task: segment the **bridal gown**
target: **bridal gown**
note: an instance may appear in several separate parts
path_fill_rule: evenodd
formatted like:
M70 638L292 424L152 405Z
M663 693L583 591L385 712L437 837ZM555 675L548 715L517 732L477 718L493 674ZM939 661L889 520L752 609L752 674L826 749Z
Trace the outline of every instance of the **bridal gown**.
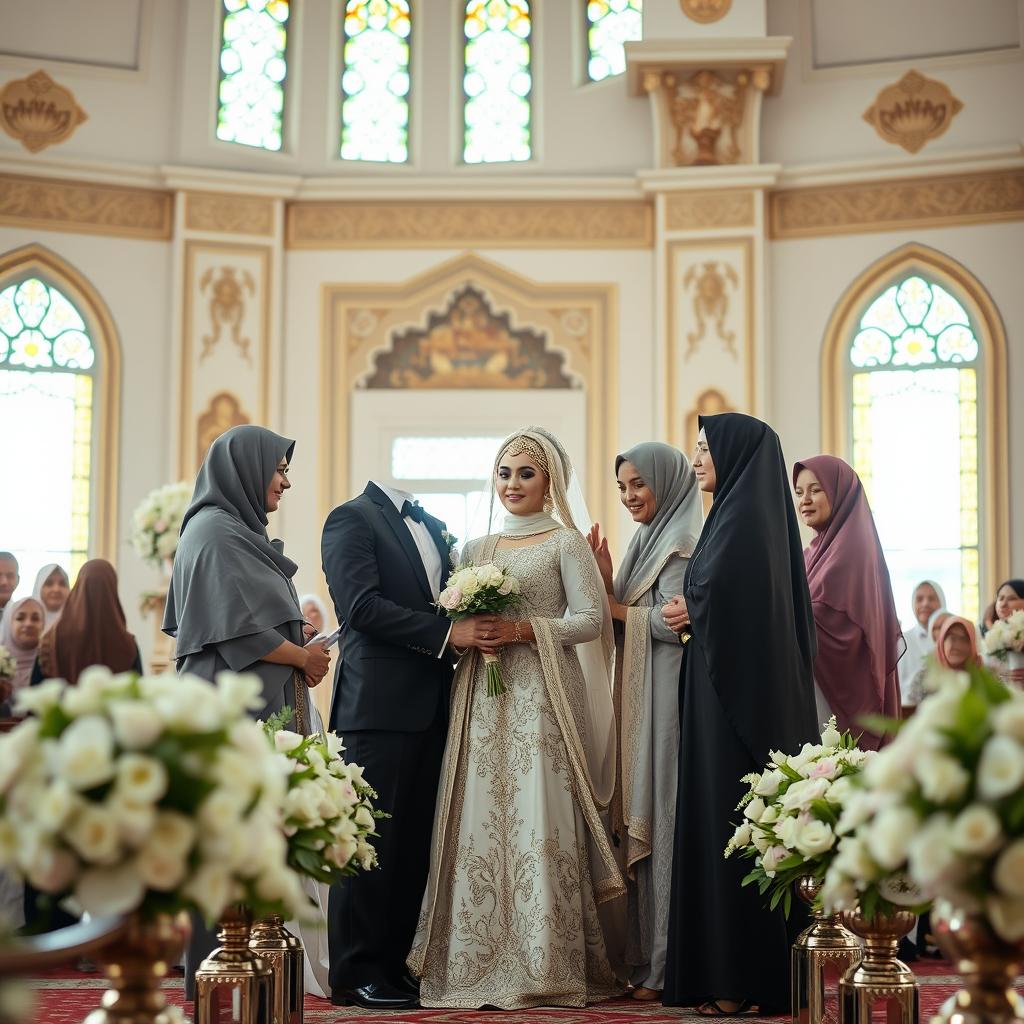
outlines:
M585 718L584 677L574 648L601 635L600 579L586 541L576 530L560 529L530 546L494 551L495 536L468 544L462 564L493 562L519 579L523 596L514 616L532 622L538 643L509 646L500 655L506 692L494 698L487 695L485 665L476 653L462 659L454 681L450 727L435 817L430 876L409 966L421 979L421 1004L425 1007L516 1009L542 1005L581 1006L621 993L609 964L596 904L619 896L624 891L598 811L589 793L581 741Z

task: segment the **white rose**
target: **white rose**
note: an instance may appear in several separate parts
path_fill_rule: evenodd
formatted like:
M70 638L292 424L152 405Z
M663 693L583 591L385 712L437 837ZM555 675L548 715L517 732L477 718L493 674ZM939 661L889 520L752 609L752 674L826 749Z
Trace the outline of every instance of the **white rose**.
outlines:
M82 799L65 781L57 779L48 786L35 808L36 821L45 830L52 833L59 830L75 808L81 804Z
M366 830L373 830L375 825L375 820L369 809L364 805L360 805L356 810L354 817L355 824L361 829Z
M791 849L795 849L796 837L802 825L798 817L792 816L787 816L782 821L781 825L778 825L775 830L780 841L787 847Z
M299 910L304 902L302 886L299 876L289 869L282 866L277 868L265 871L256 878L256 889L260 897L269 901L280 901L288 908Z
M986 855L993 852L1001 844L1002 830L999 818L989 807L978 804L972 804L959 813L953 823L951 842L954 848L965 854Z
M761 865L766 874L770 877L774 877L778 869L778 865L790 855L790 851L785 846L777 845L768 848L761 856Z
M365 783L362 766L355 763L350 763L347 765L349 778L352 784L357 787Z
M199 806L197 816L200 829L207 834L219 834L231 831L237 824L243 809L240 805L235 794L228 789L218 788L207 795Z
M827 724L821 735L821 745L826 748L831 749L837 749L841 741L841 736L836 726L836 721L834 715Z
M791 784L781 799L781 805L784 810L807 809L814 800L821 799L830 787L827 779L804 779Z
M918 816L909 808L898 806L891 806L883 809L875 818L867 830L866 841L868 849L874 859L883 869L893 870L901 866L907 858L908 846L920 823Z
M87 715L72 722L60 736L58 748L59 770L66 781L75 789L84 791L109 781L114 777L115 767L113 759L114 739L110 726L106 720L96 715Z
M748 802L743 811L744 816L753 822L758 822L766 809L764 802L761 798L757 797Z
M319 813L319 806L320 802L319 793L312 787L303 784L290 789L286 796L284 806L284 816L288 819L296 820L304 826L318 825L322 823Z
M770 753L770 761L776 765L781 766L788 763L788 755L782 751L776 750L772 750Z
M137 750L150 747L160 735L164 727L163 721L155 709L145 701L135 700L114 700L109 703L108 708L113 724L114 734L119 745L125 750Z
M777 794L781 783L785 779L785 775L781 771L775 770L764 772L754 787L754 792L757 796L766 797L771 797Z
M908 846L908 872L912 880L927 889L933 889L935 885L956 877L962 869L962 863L949 842L952 820L949 814L937 814L930 817Z
M942 804L957 800L964 794L971 779L960 763L948 755L935 751L925 751L918 756L914 765L914 773L921 786L922 793L926 799Z
M362 870L369 870L375 866L377 862L376 855L374 848L364 840L360 838L357 845L356 857L360 864Z
M329 754L331 759L339 758L346 748L345 747L342 738L338 736L334 731L324 733Z
M881 800L878 794L865 791L854 787L843 807L836 829L838 834L843 835L855 832L863 823L867 821L877 812L881 805Z
M799 772L804 765L815 758L822 752L822 748L820 744L815 744L805 743L799 753L789 759L789 766L793 769Z
M43 892L54 894L63 893L70 889L78 873L79 862L68 850L58 847L49 847L40 851L27 873L28 879L32 886Z
M737 827L729 843L729 849L738 849L750 845L752 834L752 827L749 822L745 822Z
M1004 849L996 862L993 877L998 889L1005 895L1018 898L1024 898L1024 839L1017 839Z
M985 743L977 771L977 794L985 799L994 800L1010 794L1018 790L1024 782L1024 750L1016 740L1006 735L994 735Z
M774 840L770 835L766 834L759 830L753 832L752 840L752 844L759 854L763 854L774 844Z
M83 859L91 863L106 865L113 864L120 855L119 835L116 823L105 807L89 803L75 815L65 833L67 840Z
M158 811L147 843L175 854L184 855L190 851L196 836L196 829L191 819L175 811Z
M7 734L0 734L0 793L6 793L16 779L25 769L28 764L38 758L40 752L38 738L40 723L38 719L31 718L25 720Z
M325 857L339 868L345 868L356 853L357 845L355 838L343 836L325 850Z
M855 790L855 788L850 776L842 776L834 780L825 794L825 799L831 804L837 807L842 807Z
M255 673L218 672L215 679L219 699L226 714L232 718L240 717L250 711L257 711L263 708L266 702L262 695L262 682Z
M869 854L866 844L862 839L856 836L845 836L839 843L835 858L832 863L833 867L855 881L866 883L874 880L879 873L877 866Z
M1004 898L996 896L990 896L986 902L986 908L989 921L996 932L1006 941L1012 943L1018 943L1024 936L1024 898Z
M275 747L279 752L286 753L296 749L304 741L305 737L298 733L286 730L280 730L276 732L274 737Z
M835 844L836 838L832 830L827 823L819 820L812 820L801 828L797 833L795 839L795 845L797 850L806 857L816 857L826 852Z
M140 851L136 859L136 865L139 873L147 888L165 892L173 891L184 879L187 867L187 860L178 853L158 847L153 844L147 844Z
M145 884L131 863L116 867L88 869L82 874L75 887L74 893L75 899L83 911L97 917L124 914L136 909L142 901L145 891Z
M776 804L769 804L766 808L760 819L760 823L764 825L773 824L779 819L780 811Z
M15 694L14 710L22 715L33 714L41 717L51 708L59 704L67 683L61 679L50 679L36 686L24 687Z
M914 759L912 750L907 757L905 751L897 748L895 742L883 750L865 766L863 774L864 782L873 789L904 792L913 787L913 777L907 771L907 760L912 766ZM899 738L906 742L902 731ZM928 702L922 704L923 708Z
M228 731L229 741L246 758L256 761L261 761L266 758L271 746L263 727L253 719L246 717L232 723Z
M159 536L156 543L156 548L158 555L162 558L170 558L174 556L178 543L178 535L173 532L166 532Z
M142 754L130 753L122 756L117 765L115 791L125 801L139 804L154 803L160 800L167 791L168 781L167 770L161 761Z
M833 866L827 873L821 892L821 897L827 913L835 913L841 910L854 908L858 901L859 895L854 883Z
M508 596L512 591L512 584L511 580L507 579L503 581L498 589L498 593L503 596Z
M152 831L156 816L153 804L133 802L115 791L107 801L106 812L114 823L121 841L131 847L137 847L147 840Z
M215 921L235 895L235 887L228 871L221 864L208 862L202 864L187 881L182 891L184 896L194 902L207 922Z
M1024 742L1024 698L1015 691L1013 699L1004 702L995 709L992 718L993 727L996 733L1012 737L1020 742Z

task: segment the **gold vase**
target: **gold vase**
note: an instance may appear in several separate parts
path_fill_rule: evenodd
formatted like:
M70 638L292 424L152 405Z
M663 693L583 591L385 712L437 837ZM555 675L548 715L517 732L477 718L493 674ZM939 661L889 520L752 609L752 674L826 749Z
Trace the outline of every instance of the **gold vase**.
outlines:
M822 880L811 876L803 876L795 882L797 895L810 909L813 921L796 939L791 949L791 980L792 1024L835 1024L836 1016L827 1012L828 973L839 974L860 962L861 946L856 938L841 922L838 914L827 914L813 905L823 884Z
M286 929L282 917L274 915L256 921L253 925L249 941L249 949L268 965L272 972L272 1014L274 1021L283 1024L302 1024L304 1017L304 951L300 940Z
M938 1018L950 1024L1008 1024L1024 1020L1024 999L1017 995L1014 988L1017 976L1024 964L1024 940L1013 943L1006 942L992 928L983 914L966 912L941 899L935 903L931 916L932 931L940 948L962 977L964 986L947 1000L939 1010Z
M132 915L119 938L92 954L105 972L110 986L102 997L101 1006L86 1017L84 1024L171 1024L161 983L170 967L180 959L191 932L189 915L183 912L176 915L160 914L147 918L139 914Z
M232 906L225 911L220 920L218 936L221 945L202 962L196 973L195 1024L277 1024L272 1015L272 973L270 967L249 949L252 914L247 906Z
M896 910L889 916L878 913L869 918L864 916L859 908L841 913L843 925L865 941L860 964L849 969L839 983L840 1016L843 1024L871 1024L873 1007L880 1002L886 1005L888 1024L917 1024L919 1012L919 987L915 975L897 956L899 940L914 927L917 917L909 911Z

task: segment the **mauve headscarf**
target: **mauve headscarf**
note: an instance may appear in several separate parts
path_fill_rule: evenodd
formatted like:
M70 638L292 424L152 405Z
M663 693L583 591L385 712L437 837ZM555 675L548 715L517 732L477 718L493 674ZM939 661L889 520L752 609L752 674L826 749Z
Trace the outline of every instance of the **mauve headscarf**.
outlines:
M4 616L0 623L0 645L4 646L15 660L16 664L15 674L12 680L12 693L28 685L38 650L38 644L25 648L14 641L15 618L20 608L27 603L38 605L45 615L45 608L39 600L33 597L26 597L7 603Z
M896 666L906 647L891 588L890 577L868 502L858 475L843 459L823 454L794 464L793 484L803 468L810 470L817 478L830 502L832 514L824 530L817 533L803 554L818 633L818 651L814 666L815 680L837 717L840 729L858 731L857 720L868 713L899 717L900 695ZM866 642L870 666L869 678L860 678L852 671L850 654Z
M964 668L971 664L981 664L981 658L978 650L976 629L973 623L960 616L950 615L941 626L936 646L936 658L939 664L946 668L951 668L946 657L944 649L944 641L947 635L954 626L961 625L965 630L970 647L970 652Z

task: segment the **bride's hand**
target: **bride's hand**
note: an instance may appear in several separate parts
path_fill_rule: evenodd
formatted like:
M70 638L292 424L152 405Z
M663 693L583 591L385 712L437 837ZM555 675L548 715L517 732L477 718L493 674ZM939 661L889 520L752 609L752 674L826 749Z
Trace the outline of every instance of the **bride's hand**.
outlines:
M482 652L488 654L496 654L504 647L520 643L529 643L535 640L532 628L528 621L521 621L515 622L499 617L487 631L490 635L479 645Z
M587 539L593 553L607 593L612 593L613 587L613 567L606 537L602 537L599 523L595 523L588 532Z

